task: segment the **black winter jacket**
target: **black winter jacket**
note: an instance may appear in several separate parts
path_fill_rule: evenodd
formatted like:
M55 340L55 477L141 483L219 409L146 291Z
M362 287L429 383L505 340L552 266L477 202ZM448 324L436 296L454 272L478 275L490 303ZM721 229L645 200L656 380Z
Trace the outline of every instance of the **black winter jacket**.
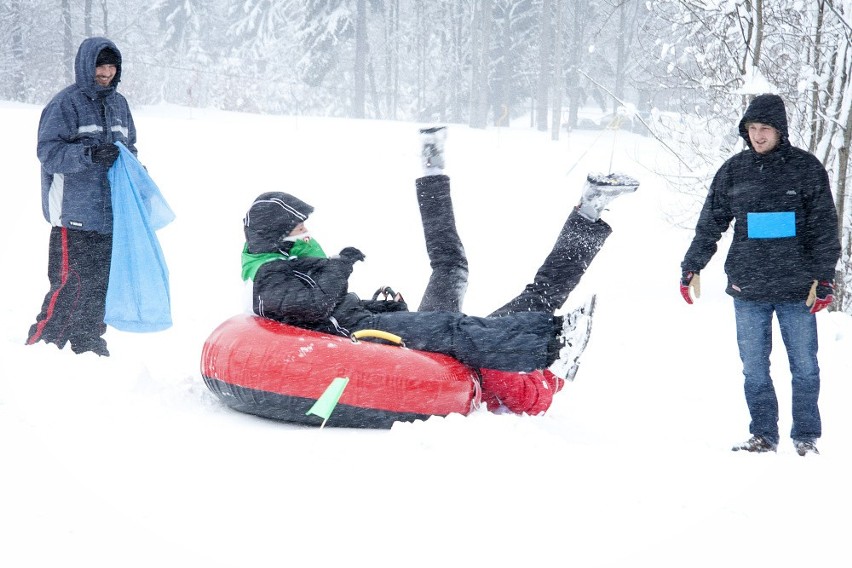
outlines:
M696 272L702 270L716 251L721 234L734 222L734 234L725 265L728 280L727 293L735 297L755 301L786 302L806 299L812 280L833 280L840 251L837 215L825 168L813 155L789 144L785 112L780 98L770 95L758 97L743 117L739 130L750 147L725 162L714 178L697 224L694 238L681 265L682 270ZM759 154L751 149L747 132L748 121L769 124L781 131L781 141L777 149L767 154Z
M446 354L474 368L486 368L511 371L530 371L546 368L551 364L558 349L556 338L562 321L547 312L525 312L499 317L475 317L456 312L410 312L403 306L393 302L362 300L355 294L348 291L348 280L353 268L352 262L339 258L298 258L267 262L258 269L253 281L253 310L258 315L307 329L345 335L361 329L377 329L401 336L409 348ZM391 311L400 308L406 311Z

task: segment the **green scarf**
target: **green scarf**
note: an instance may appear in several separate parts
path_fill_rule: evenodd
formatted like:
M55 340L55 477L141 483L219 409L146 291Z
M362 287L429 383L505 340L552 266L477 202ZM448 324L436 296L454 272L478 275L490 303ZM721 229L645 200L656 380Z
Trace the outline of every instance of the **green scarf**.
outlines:
M311 238L306 242L302 240L294 242L288 254L277 252L252 254L248 252L247 242L244 246L242 253L242 281L254 279L256 273L263 264L277 260L288 260L296 258L312 257L319 258L327 258L327 256L319 244L315 239Z
M326 254L317 241L310 237L307 241L301 239L294 242L289 252L290 257L301 258L309 257L318 258L327 258Z

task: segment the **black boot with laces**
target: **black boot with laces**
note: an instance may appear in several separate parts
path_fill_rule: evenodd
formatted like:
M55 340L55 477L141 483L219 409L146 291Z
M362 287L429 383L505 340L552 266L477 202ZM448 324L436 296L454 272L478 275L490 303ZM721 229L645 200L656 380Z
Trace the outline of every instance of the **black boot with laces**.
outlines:
M770 441L764 437L759 435L754 435L746 441L736 446L732 447L732 451L745 451L757 453L770 452L775 452L777 449L777 444Z
M809 453L820 454L813 440L794 440L794 446L799 456L804 456Z

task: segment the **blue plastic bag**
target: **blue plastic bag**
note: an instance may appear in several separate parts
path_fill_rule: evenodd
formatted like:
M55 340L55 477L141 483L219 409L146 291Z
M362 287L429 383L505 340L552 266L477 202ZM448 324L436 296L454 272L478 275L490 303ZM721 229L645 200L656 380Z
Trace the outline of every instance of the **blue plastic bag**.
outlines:
M106 303L105 323L123 331L136 332L151 332L164 330L172 326L168 269L155 231L174 221L175 216L152 179L130 150L120 143L116 143L120 151L118 158L108 172L108 178L111 185L113 216L113 245Z

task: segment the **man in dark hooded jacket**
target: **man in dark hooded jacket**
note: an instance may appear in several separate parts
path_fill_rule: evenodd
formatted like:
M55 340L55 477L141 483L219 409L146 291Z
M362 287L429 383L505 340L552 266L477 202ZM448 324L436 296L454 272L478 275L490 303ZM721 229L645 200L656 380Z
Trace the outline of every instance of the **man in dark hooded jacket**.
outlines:
M136 130L127 102L117 91L122 69L121 53L111 40L94 36L83 41L78 50L75 62L75 82L57 94L44 109L39 123L37 153L41 166L43 215L52 226L49 245L48 275L50 287L36 322L30 329L27 344L43 341L62 347L69 342L74 353L93 352L101 356L109 356L106 342L102 336L106 329L104 322L106 294L111 262L113 221L111 195L107 172L118 156L119 150L115 143L119 141L135 154Z
M779 439L777 397L769 374L773 312L777 317L792 371L792 438L798 454L817 453L815 442L821 435L821 421L818 405L820 378L817 356L818 343L815 313L832 303L835 270L840 254L838 220L826 170L814 155L790 145L785 106L779 95L767 94L754 97L738 126L747 148L724 163L715 176L698 220L693 240L681 264L681 293L689 305L700 293L699 274L715 252L722 233L734 222L733 238L724 267L729 281L726 290L734 299L738 345L743 365L745 398L751 415L750 439L731 449L758 452L776 451Z

